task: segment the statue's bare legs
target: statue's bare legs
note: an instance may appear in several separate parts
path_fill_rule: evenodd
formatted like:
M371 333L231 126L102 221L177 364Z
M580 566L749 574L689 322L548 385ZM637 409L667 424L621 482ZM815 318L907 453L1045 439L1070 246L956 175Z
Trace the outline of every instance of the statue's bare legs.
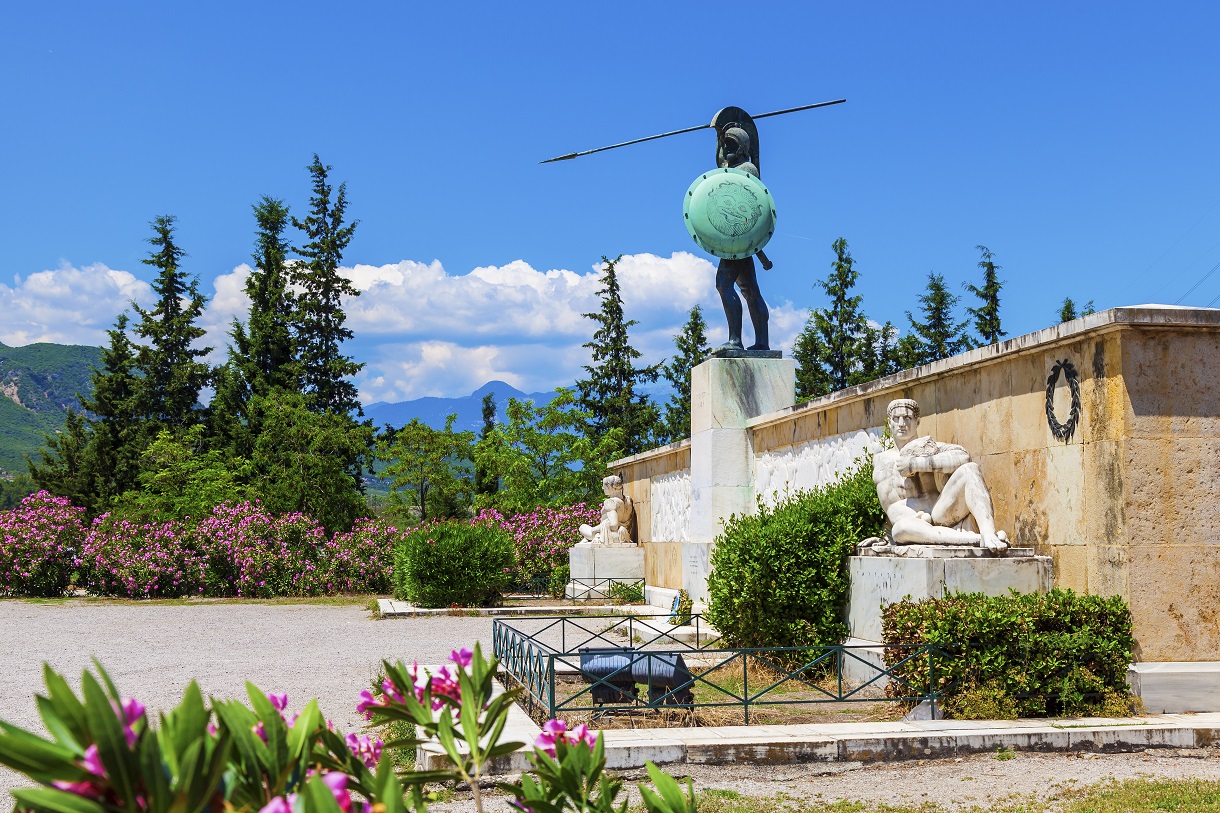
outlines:
M717 268L716 287L720 295L728 323L729 337L726 347L742 348L742 332L743 310L740 298L745 299L750 315L755 335L755 343L748 349L755 350L769 350L769 310L759 291L753 257L736 260L722 259ZM741 290L741 297L734 288L735 284Z
M893 528L893 539L900 544L976 545L993 551L1003 550L1008 547L1006 536L995 528L993 507L979 466L972 462L961 466L952 473L933 506L931 514L923 513L896 521ZM964 521L968 516L973 518L979 530L975 532L949 527Z

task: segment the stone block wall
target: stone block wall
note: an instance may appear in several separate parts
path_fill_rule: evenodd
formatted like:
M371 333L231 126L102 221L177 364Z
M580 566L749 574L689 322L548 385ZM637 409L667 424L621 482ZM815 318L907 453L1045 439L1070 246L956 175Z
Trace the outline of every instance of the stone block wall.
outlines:
M998 523L1017 544L1053 558L1056 585L1086 593L1123 596L1132 606L1140 661L1220 661L1220 310L1140 306L1108 310L749 420L755 495L772 502L786 491L812 487L830 480L880 435L890 399L914 397L921 405L920 433L964 446L981 466L993 495ZM673 484L690 465L689 445L676 444L615 462L637 504L667 493L665 536L678 526ZM1079 419L1070 438L1056 439L1048 419L1046 390L1052 370L1063 360L1073 365L1078 378ZM645 544L667 545L646 556L646 570L661 580L674 580L664 550L682 540L657 537L648 509L641 512L640 535ZM1072 388L1061 370L1051 398L1055 420L1066 425L1072 412Z

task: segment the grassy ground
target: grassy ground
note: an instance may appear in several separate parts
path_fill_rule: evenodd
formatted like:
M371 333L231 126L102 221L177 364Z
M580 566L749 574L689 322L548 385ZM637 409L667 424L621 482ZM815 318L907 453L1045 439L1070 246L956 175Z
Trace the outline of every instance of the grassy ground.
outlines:
M1062 791L1045 800L1017 800L983 808L969 808L970 813L1102 813L1209 813L1220 810L1220 782L1197 780L1129 780L1121 782L1109 781L1084 789ZM748 797L731 790L705 790L698 793L698 809L703 813L942 813L945 808L932 804L912 805L880 805L846 801L798 800L782 796L766 798Z

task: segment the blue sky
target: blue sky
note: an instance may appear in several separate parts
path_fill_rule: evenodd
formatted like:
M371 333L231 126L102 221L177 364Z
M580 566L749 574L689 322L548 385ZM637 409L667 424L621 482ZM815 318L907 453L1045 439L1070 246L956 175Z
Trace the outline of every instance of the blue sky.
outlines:
M848 104L760 121L763 176L778 203L778 233L767 249L776 269L761 276L778 343L788 343L822 295L811 286L828 271L833 239L845 236L858 263L865 309L872 319L900 324L932 271L954 288L978 279L976 244L989 245L1003 268L1003 324L1011 336L1049 325L1065 295L1104 307L1145 302L1220 304L1220 272L1191 288L1220 262L1220 62L1215 53L1220 7L1214 4L603 3L587 4L56 3L7 5L0 17L1 178L0 341L14 345L40 340L98 343L128 299L147 297L146 223L160 213L176 214L187 267L214 300L208 316L214 342L242 305L239 293L252 242L251 206L263 193L285 198L301 215L308 196L306 165L316 151L348 185L351 214L362 222L344 260L365 294L350 304L354 356L369 365L358 381L366 401L468 393L492 376L531 391L568 383L580 372L599 257L623 253L627 308L649 361L663 357L689 306L702 302L716 342L723 341L723 316L711 285L712 265L682 228L681 197L692 179L715 163L710 130L548 166L542 158L708 121L718 108L732 104L757 112L846 96Z

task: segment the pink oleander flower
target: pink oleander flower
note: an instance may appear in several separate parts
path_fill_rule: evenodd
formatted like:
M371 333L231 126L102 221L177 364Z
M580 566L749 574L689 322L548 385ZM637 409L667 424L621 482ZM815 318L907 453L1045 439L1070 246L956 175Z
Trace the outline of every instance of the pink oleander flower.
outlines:
M85 770L94 775L100 777L106 777L105 769L101 762L97 745L93 744L86 748L81 765Z
M250 730L265 743L269 740L265 730L264 724L260 721L255 725Z
M274 708L282 712L287 708L288 702L288 697L286 693L268 693L266 696L268 700Z
M292 813L292 808L290 802L283 797L275 797L258 811L261 813Z
M375 739L370 736L358 736L354 734L348 734L345 741L350 751L360 759L370 769L374 769L380 759L383 747L383 740Z
M362 690L359 696L359 701L356 707L356 711L367 719L372 720L372 715L371 708L384 705L379 698L374 697L370 690Z
M571 745L582 742L592 750L596 743L596 735L588 729L586 725L582 724L569 732L566 723L559 719L551 719L545 725L533 744L535 748L544 752L552 757L556 757L556 746L559 741Z
M473 653L471 649L463 647L452 651L449 657L450 661L463 669L468 669L472 663Z
M330 789L335 799L343 813L352 813L352 801L350 793L347 789L348 777L344 774L336 772L331 772L323 775L322 780Z

